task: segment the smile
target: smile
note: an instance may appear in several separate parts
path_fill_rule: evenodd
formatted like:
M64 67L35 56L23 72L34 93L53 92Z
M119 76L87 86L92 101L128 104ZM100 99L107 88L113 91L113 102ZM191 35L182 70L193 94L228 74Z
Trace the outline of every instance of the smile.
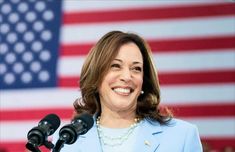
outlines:
M126 95L131 93L132 91L133 93L133 89L129 88L114 88L113 91L119 94L125 94Z

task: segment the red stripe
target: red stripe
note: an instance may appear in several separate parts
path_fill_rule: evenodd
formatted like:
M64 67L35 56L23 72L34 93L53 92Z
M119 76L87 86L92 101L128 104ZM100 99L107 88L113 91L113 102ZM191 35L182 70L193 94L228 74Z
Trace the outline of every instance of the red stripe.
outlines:
M60 87L81 87L79 85L81 84L78 83L80 79L79 77L60 77L58 81L59 88Z
M45 109L47 108L41 109L35 109L19 110L1 110L0 113L0 120L3 121L8 121L25 120L40 120L47 115L51 113L53 113L57 115L62 119L68 119L72 117L73 113L73 105L71 105L71 108L51 108Z
M210 151L211 152L214 150L220 150L217 152L227 152L223 149L225 149L225 147L230 147L234 148L233 151L235 148L235 137L227 138L229 137L212 137L214 138L203 137L202 140L203 145L209 147ZM223 129L222 127L221 129ZM224 129L226 129L225 127Z
M208 138L204 137L206 138L202 138L202 142L204 146L209 145L211 150L218 150L222 151L225 147L230 146L234 148L235 148L235 140L234 136L233 138L222 137ZM25 145L26 141L14 141L2 142L1 140L0 147L0 151L3 152L25 152L26 150ZM42 152L50 152L44 146L40 147L40 148Z
M193 38L186 38L169 40L155 41L149 41L150 45L152 50L156 52L160 51L164 52L179 51L189 51L193 50L194 52L197 50L211 50L213 51L215 49L224 49L235 48L235 36L221 36L219 37L211 37Z
M224 104L210 104L193 105L195 104L189 105L184 105L186 106L180 105L170 105L168 106L176 117L218 117L231 116L235 116L235 103L229 103L219 102ZM71 104L71 108L63 108L57 109L59 108L49 109L40 109L20 110L1 110L0 115L0 121L9 121L28 120L41 120L46 115L50 113L54 113L58 115L61 119L69 119L72 117L73 113L73 108Z
M181 105L171 105L167 106L173 113L175 117L222 117L231 116L235 116L235 101L234 103L220 104L205 104L205 103L198 105L199 104Z
M195 84L214 83L228 83L235 82L235 68L234 70L214 71L207 71L199 72L201 71L191 72L185 72L161 74L160 72L159 76L160 84L165 85L169 85L188 84Z
M60 55L63 56L69 56L80 55L84 55L88 54L89 50L91 49L94 44L72 44L66 45L68 44L62 44L60 50Z
M157 20L168 19L185 18L200 17L217 16L234 15L235 13L235 7L234 3L225 3L223 4L209 4L205 5L181 6L168 7L160 8L159 7L153 8L154 7L148 8L133 8L114 10L93 11L91 12L79 12L65 13L63 16L63 20L64 24L79 24L83 23L108 22L132 21L137 20L144 20L159 19Z
M153 52L166 52L179 51L177 52L186 51L197 51L210 50L214 51L216 49L226 49L235 48L235 36L221 36L219 37L211 37L191 38L174 39L166 40L148 40L148 41ZM89 51L94 44L73 44L65 45L67 44L62 44L61 49L61 55L63 56L84 55L88 54Z
M0 146L0 152L28 152L25 146L25 145L27 141L11 141L5 142L1 141ZM40 146L40 151L45 152L50 152L50 150L49 150L44 146Z
M199 84L218 83L231 83L235 82L235 68L234 70L230 70L212 71L201 71L185 72L163 73L159 73L159 78L161 86L162 85L173 85L192 84ZM59 86L62 87L79 87L79 77L60 77L59 80Z

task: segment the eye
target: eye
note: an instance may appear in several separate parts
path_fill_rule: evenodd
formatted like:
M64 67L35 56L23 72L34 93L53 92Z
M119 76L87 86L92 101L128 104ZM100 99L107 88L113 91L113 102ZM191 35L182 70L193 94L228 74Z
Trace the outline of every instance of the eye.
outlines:
M134 67L131 69L137 72L142 72L142 68L138 66L136 67Z
M111 68L118 68L122 67L118 64L114 63L115 64L111 64Z

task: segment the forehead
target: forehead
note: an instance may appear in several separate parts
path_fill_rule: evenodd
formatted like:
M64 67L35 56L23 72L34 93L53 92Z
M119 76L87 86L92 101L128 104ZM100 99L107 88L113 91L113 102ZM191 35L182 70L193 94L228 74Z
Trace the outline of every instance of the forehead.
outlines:
M115 59L128 60L134 61L137 62L141 62L141 63L143 62L143 58L140 50L136 44L132 42L128 43L127 43L123 45L120 47L116 56Z

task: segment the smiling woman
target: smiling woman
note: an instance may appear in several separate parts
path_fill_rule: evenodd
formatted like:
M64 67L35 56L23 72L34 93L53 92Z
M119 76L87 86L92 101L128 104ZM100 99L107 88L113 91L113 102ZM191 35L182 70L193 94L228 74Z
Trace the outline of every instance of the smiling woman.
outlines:
M137 98L140 94L142 88L143 78L143 61L141 53L138 47L133 43L128 43L121 46L116 57L111 63L110 68L104 77L100 86L98 89L99 91L100 100L102 112L102 119L104 120L105 116L110 114L112 115L114 111L119 115L125 115L121 117L131 116L132 118L135 117L135 112L137 102ZM118 125L129 125L131 124L121 124L116 121L119 124L110 124L110 127ZM124 126L122 127L128 127ZM105 118L108 119L110 118Z
M193 125L181 120L173 118L170 112L166 110L163 114L160 108L160 90L158 77L152 59L150 48L144 39L137 35L132 33L126 33L119 31L111 31L102 37L90 51L86 59L81 72L80 83L80 87L83 100L75 101L74 105L77 115L85 112L93 115L96 123L87 134L82 136L72 145L66 145L62 151L75 151L120 152L151 152L155 151L164 152L192 152L201 152L202 148L198 133L197 128Z

